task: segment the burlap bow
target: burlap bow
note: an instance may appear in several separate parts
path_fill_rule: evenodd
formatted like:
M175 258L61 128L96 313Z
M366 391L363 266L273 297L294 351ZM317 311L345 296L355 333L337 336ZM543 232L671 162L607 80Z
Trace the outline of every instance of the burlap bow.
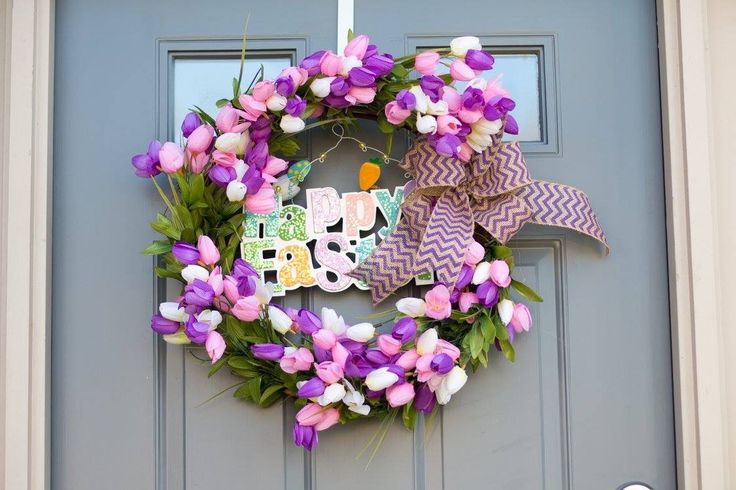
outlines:
M490 147L467 163L438 154L425 139L417 141L402 159L400 166L414 177L416 187L406 196L402 206L402 217L396 227L350 275L367 282L371 289L374 303L378 303L420 273L435 271L439 281L454 285L463 263L465 252L473 236L476 222L500 243L505 243L528 222L569 228L593 237L608 247L605 235L584 193L570 186L530 179L518 142L501 143L497 138Z

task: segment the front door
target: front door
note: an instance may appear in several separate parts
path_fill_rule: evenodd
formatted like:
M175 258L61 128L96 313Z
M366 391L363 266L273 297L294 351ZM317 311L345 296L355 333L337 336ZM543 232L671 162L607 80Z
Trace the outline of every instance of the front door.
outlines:
M207 367L190 351L161 343L147 327L150 315L167 294L166 285L153 279L150 260L138 253L155 235L146 225L160 207L152 187L133 177L128 161L150 138L173 139L186 109L195 104L214 111L214 101L228 95L238 63L242 25L250 12L247 73L263 63L267 78L316 49L336 49L337 9L334 1L189 2L129 0L115 3L68 0L57 4L55 90L52 394L52 488L60 490L113 489L284 488L489 489L615 489L638 481L658 490L676 487L663 181L654 3L635 0L490 2L477 0L449 3L436 0L355 2L355 32L368 34L381 50L396 55L446 45L457 35L476 35L497 58L496 68L516 100L522 145L532 177L573 185L587 192L608 234L613 253L605 258L595 243L573 233L530 226L514 239L518 276L546 299L533 307L534 329L516 343L517 360L513 366L497 356L471 379L428 429L422 424L411 434L396 424L370 465L357 455L378 427L371 421L323 432L318 450L310 456L291 445L292 407L288 404L263 410L224 395L211 398L234 383L226 372L207 380ZM357 190L356 171L367 155L354 146L345 146L315 167L307 182L308 187L331 186L342 192ZM336 308L353 321L371 312L369 293L352 289L335 295L312 288L287 293L286 304ZM305 157L313 157L336 142L330 131L313 131L305 140ZM377 128L365 123L359 136L378 148L383 143ZM382 187L402 184L403 173L395 169L383 176ZM394 157L406 149L397 142Z

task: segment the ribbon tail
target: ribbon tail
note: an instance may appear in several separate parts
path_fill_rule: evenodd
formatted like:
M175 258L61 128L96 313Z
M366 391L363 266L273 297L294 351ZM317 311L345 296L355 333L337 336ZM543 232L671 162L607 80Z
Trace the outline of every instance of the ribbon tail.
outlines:
M476 201L473 208L473 219L484 228L493 237L499 242L504 244L509 240L528 222L532 219L533 211L524 200L513 194L504 194L496 197Z
M453 285L456 281L463 263L463 259L473 234L473 218L467 193L461 190L452 188L445 191L436 203L416 254L415 265L415 270L436 270L438 280Z
M532 183L515 192L516 196L522 199L532 211L531 222L538 224L555 226L568 228L589 236L601 242L606 247L606 254L610 249L606 236L601 226L586 194L571 186L543 181L533 181Z
M408 282L416 275L415 262L415 255L420 243L423 231L432 211L432 203L431 199L421 195L409 202L405 203L404 214L394 230L375 248L368 258L352 271L349 275L363 281L370 287L374 304L378 304L389 296L393 292Z

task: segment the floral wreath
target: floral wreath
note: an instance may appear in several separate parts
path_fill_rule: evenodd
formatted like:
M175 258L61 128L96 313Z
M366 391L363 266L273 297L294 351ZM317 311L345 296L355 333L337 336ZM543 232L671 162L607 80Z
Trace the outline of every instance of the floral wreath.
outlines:
M318 443L318 431L369 416L391 421L400 413L406 427L412 429L418 413L432 414L467 383L466 367L486 366L493 349L514 362L514 337L532 327L532 315L525 304L511 300L511 287L529 301L542 301L533 290L512 278L514 263L511 249L504 244L526 221L568 227L607 242L584 194L570 187L529 179L518 144L501 142L503 133L518 134L518 125L510 113L516 105L497 77L488 82L478 76L493 68L494 57L483 50L477 37L456 37L448 49L428 51L395 59L389 54L380 54L365 35L351 37L342 55L319 50L271 80L264 80L262 68L247 90L240 91L240 78L235 80L233 98L218 101L219 113L213 118L197 107L184 118L181 128L186 144L152 141L147 152L131 158L137 176L152 179L167 208L150 225L163 236L143 252L161 256L155 271L159 277L180 280L184 289L177 299L161 304L150 325L169 344L204 344L212 364L210 376L224 367L243 379L233 396L267 407L282 399L293 398L299 408L293 429L293 442L311 451ZM382 159L388 159L394 130L403 129L419 137L400 164L411 176L398 226L353 273L371 285L375 301L381 301L418 272L435 270L439 281L421 298L403 297L396 302L393 325L349 324L334 310L324 307L319 314L307 309L294 310L272 303L273 289L248 262L238 257L246 211L264 214L274 210L277 196L291 200L304 177L304 161L290 163L276 155L291 156L300 148L294 135L325 124L352 125L358 117L374 119L388 140ZM364 190L376 181L376 169L364 163L359 180ZM168 182L162 187L155 177L163 171ZM449 68L449 74L436 75L440 63ZM466 82L462 91L456 82Z

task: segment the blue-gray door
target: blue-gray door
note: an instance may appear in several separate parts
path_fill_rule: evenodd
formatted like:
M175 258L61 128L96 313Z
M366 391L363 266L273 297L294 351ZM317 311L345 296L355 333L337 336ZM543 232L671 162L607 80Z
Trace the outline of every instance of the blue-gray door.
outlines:
M517 99L523 149L533 177L575 185L589 193L614 249L606 259L596 244L572 233L529 226L515 241L518 275L542 294L546 302L534 306L534 331L518 340L515 366L495 357L487 370L479 371L443 411L430 434L405 432L398 423L369 467L356 455L378 426L369 422L322 432L320 448L310 457L293 447L289 437L293 412L289 405L262 410L225 396L202 403L234 382L225 372L208 381L206 366L181 348L164 346L148 329L149 316L168 291L151 276L151 260L137 253L155 236L146 223L160 207L152 187L133 177L128 161L152 137L173 138L187 104L208 104L228 93L244 17L250 12L249 69L262 62L271 73L316 49L336 48L337 1L201 2L130 0L123 2L57 1L55 96L52 391L52 487L57 490L247 488L526 489L612 489L638 480L658 489L676 488L664 204L654 1L610 0L407 2L380 0L355 2L355 29L394 55L445 44L457 34L476 34L497 57L497 68ZM310 174L309 187L332 185L341 191L356 190L355 171L365 155L348 147ZM353 320L371 309L367 293L353 290L338 295L304 289L287 295L288 304L331 305ZM316 155L335 140L321 132L307 138L307 153ZM365 127L364 137L378 146L382 141L374 128ZM402 181L398 171L383 180L387 187Z

